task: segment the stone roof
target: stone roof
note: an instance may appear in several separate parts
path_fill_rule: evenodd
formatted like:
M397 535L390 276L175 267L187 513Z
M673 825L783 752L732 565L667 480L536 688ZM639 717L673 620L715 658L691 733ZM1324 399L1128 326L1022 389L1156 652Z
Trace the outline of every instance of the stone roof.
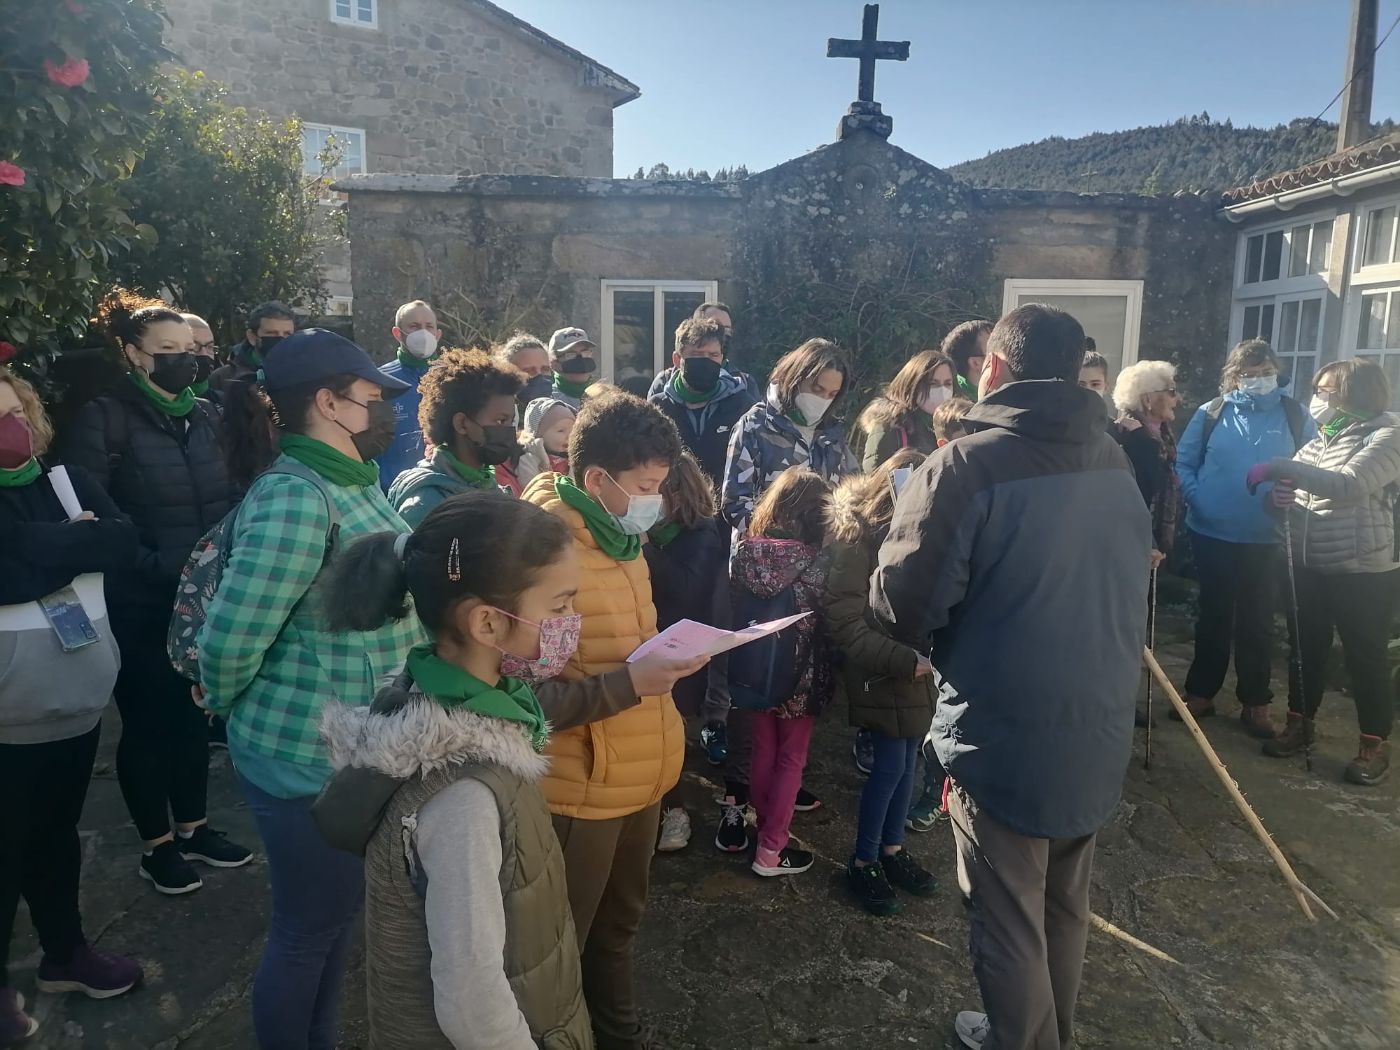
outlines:
M584 84L611 90L618 95L613 104L615 108L640 96L642 89L621 75L488 0L465 0L465 2L504 24L543 48L583 68Z
M706 182L691 180L657 180L515 174L423 175L400 173L350 174L335 181L331 188L339 192L457 194L479 196L549 197L737 199L742 195L739 182Z
M1226 190L1222 195L1225 206L1240 204L1290 190L1300 189L1400 160L1400 131L1369 141L1302 166L1257 180L1247 185Z

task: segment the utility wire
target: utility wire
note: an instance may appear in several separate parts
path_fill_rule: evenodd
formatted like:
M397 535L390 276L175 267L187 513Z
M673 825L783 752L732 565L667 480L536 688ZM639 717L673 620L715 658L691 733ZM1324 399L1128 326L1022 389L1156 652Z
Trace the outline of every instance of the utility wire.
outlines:
M1400 17L1398 15L1373 49L1365 65L1355 71L1345 84L1310 123L1309 128L1318 124L1324 116L1341 97L1359 75L1369 68L1374 71L1374 57L1400 23Z

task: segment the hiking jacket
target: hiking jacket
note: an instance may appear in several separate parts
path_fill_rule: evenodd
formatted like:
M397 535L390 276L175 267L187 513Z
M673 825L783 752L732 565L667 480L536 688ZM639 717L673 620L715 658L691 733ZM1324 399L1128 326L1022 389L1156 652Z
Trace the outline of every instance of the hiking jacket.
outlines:
M377 827L365 847L365 925L369 1044L372 1048L543 1047L552 1050L591 1050L594 1044L582 993L579 951L567 894L562 851L539 786L549 761L531 748L527 734L518 724L438 704L401 676L394 689L382 691L372 709L330 703L320 724L335 769L369 771L395 778L396 788L378 813Z
M728 623L721 623L722 597L727 584L727 528L723 534L717 518L707 518L693 528L684 529L662 548L649 538L642 548L650 573L658 629L663 629L683 619L728 628ZM681 710L693 713L699 710L708 686L708 666L675 683L671 696Z
M401 473L414 467L426 454L423 432L419 420L421 397L419 384L433 362L427 360L414 362L422 367L408 366L396 358L380 367L380 372L409 385L409 389L392 399L395 427L394 439L388 450L375 460L380 467L381 485L387 491Z
M783 415L774 401L766 400L755 404L742 416L731 436L721 494L721 509L726 520L737 533L744 533L758 500L771 482L791 465L806 465L830 484L846 474L858 472L858 465L845 440L841 420L827 418L818 424L809 443L794 423Z
M916 678L918 652L882 633L869 614L869 589L885 530L864 518L857 510L854 487L843 483L833 494L830 511L833 536L828 549L832 560L821 599L822 611L831 646L842 655L835 692L847 700L850 724L891 737L922 738L927 734L936 702L932 675Z
M224 517L234 503L233 490L224 456L221 421L209 402L199 399L186 417L170 417L159 411L133 383L122 381L113 391L86 404L61 439L61 459L86 471L136 527L139 545L134 558L125 566L105 574L107 602L115 607L172 607L180 572L197 541Z
M1203 451L1202 444L1209 402L1197 409L1187 426L1177 447L1176 469L1187 514L1187 528L1210 538L1234 543L1265 544L1277 542L1278 522L1267 506L1268 486L1251 495L1243 480L1253 465L1278 457L1292 457L1296 451L1279 390L1261 397L1236 390L1224 396L1225 405ZM1305 435L1309 441L1318 434L1313 418L1304 411Z
M387 492L388 502L410 528L416 529L432 510L448 498L468 492L482 490L466 481L433 448L426 457L394 479Z
M988 395L966 416L969 434L934 454L904 483L872 582L871 604L876 623L892 638L931 656L939 699L929 736L950 776L996 819L1021 835L1040 838L1080 837L1098 830L1116 807L1132 743L1134 704L1145 638L1151 543L1150 517L1123 452L1103 430L1103 407L1098 395L1069 381L1016 381Z
M668 382L660 392L649 396L649 400L660 408L676 425L684 445L692 454L717 491L722 487L730 439L735 426L748 410L755 404L755 400L741 379L726 372L720 372L719 392L712 400L700 405L687 404L676 395Z
M1276 458L1271 465L1273 478L1293 480L1298 487L1297 502L1290 512L1295 555L1307 569L1330 574L1386 572L1398 568L1396 544L1396 501L1400 496L1400 416L1387 411L1368 421L1356 421L1332 438L1319 434L1290 459Z
M1169 425L1160 425L1160 440L1152 438L1149 427L1159 425L1147 421L1135 413L1130 413L1110 425L1109 433L1120 444L1128 458L1144 500L1152 516L1154 546L1165 555L1173 550L1177 532L1180 498L1179 481L1174 469L1177 453L1176 439Z
M932 429L932 418L923 412L907 413L885 398L876 398L862 413L857 427L863 436L861 459L863 472L869 473L906 446L928 455L938 449L937 439Z
M643 697L639 704L603 720L551 735L547 753L552 761L542 786L551 811L560 816L595 820L630 815L657 803L678 782L684 751L684 726L669 693ZM657 633L647 560L642 556L620 562L601 550L578 512L561 501L555 493L556 473L538 474L521 497L559 518L570 528L579 562L580 584L573 606L583 619L579 648L559 676L572 681L624 668L627 657L644 641Z
M733 371L725 366L724 374L737 378L750 398L752 404L763 399L763 393L756 378L751 374L740 371ZM656 375L647 393L647 399L652 401L669 387L671 378L676 370L674 366L669 366Z

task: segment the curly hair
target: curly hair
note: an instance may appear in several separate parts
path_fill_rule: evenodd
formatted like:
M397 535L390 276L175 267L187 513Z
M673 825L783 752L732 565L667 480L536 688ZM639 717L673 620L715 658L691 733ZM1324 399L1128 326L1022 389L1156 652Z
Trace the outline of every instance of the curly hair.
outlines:
M518 369L479 350L450 349L443 352L436 363L425 373L420 382L419 425L432 445L449 445L453 437L453 417L460 413L473 418L493 397L508 396L513 399L525 383L525 376Z
M681 457L682 445L676 426L668 416L655 406L635 396L619 390L607 390L600 395L585 400L579 412L569 438L568 453L573 480L582 486L585 470L597 466L616 478L619 473L655 461L662 461L672 468Z
M147 328L154 323L173 321L185 325L184 317L159 299L148 298L128 289L119 287L113 289L99 302L91 322L92 326L116 345L120 352L127 344L138 345Z
M31 434L34 456L42 456L53 440L53 426L35 388L27 381L4 366L0 366L0 383L9 385L19 401Z
M1171 362L1152 360L1136 362L1121 371L1113 389L1114 404L1121 412L1140 413L1143 409L1142 400L1144 396L1172 387L1175 381L1176 368Z

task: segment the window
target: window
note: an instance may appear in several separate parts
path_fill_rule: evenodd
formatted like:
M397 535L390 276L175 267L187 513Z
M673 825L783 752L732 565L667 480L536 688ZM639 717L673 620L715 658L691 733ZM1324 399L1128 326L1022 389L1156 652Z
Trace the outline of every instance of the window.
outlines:
M330 19L336 23L371 29L377 28L377 10L378 0L330 0Z
M1397 248L1397 214L1400 210L1400 205L1390 205L1370 211L1366 220L1361 263L1362 267L1391 264L1400 261L1400 248Z
M713 281L654 281L606 280L602 283L602 303L601 376L620 386L630 380L639 383L644 376L648 381L669 364L674 344L674 334L681 321L689 317L699 305L717 298L717 283Z
M1400 404L1400 286L1367 290L1360 295L1360 306L1355 356L1381 364L1392 386L1392 409Z
M366 172L365 135L363 129L358 129L307 123L302 124L302 153L304 174L312 177L327 176L333 178ZM329 171L323 168L322 155L330 145L339 152L339 161Z
M1111 380L1126 366L1137 361L1143 285L1141 281L1105 281L1007 279L1004 290L1003 313L1028 303L1042 303L1060 308L1075 316L1089 337L1094 339L1098 350L1108 361Z
M1240 285L1249 285L1327 273L1331 246L1333 219L1328 218L1248 235L1245 239L1244 264Z
M1295 385L1293 393L1304 389L1319 365L1324 301L1324 292L1311 295L1268 298L1260 301L1236 303L1237 308L1242 307L1239 340L1258 338L1270 343L1279 358L1282 378L1293 377L1303 385Z

